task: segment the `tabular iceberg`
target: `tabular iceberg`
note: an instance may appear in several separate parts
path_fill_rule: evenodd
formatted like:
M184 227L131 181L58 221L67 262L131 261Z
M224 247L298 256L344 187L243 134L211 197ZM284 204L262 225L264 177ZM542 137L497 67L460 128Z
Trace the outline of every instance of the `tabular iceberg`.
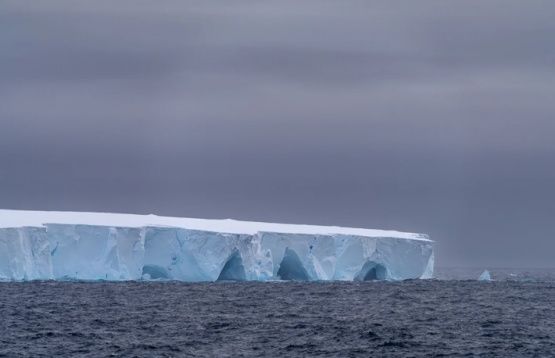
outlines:
M434 261L433 243L426 235L388 231L333 227L260 223L229 220L210 220L121 214L0 210L0 280L70 279L81 280L133 280L166 279L192 282L225 280L236 281L298 280L306 281L325 280L400 280L432 277Z

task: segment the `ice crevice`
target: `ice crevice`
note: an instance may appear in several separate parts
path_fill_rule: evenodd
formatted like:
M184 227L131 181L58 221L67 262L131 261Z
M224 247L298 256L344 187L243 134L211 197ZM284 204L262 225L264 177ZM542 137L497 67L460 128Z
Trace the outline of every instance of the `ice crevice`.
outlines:
M355 276L355 280L360 281L369 281L386 280L388 276L386 267L373 261L367 261L364 265L359 273Z
M282 280L309 281L310 278L308 273L296 252L290 248L286 248L283 259L281 262L277 273L277 277Z
M218 277L217 281L245 281L247 280L244 267L242 258L239 252L235 250L225 264L223 268Z
M142 274L142 278L146 280L155 279L153 280L160 279L165 279L167 280L171 278L166 269L160 266L156 265L146 265L143 267Z

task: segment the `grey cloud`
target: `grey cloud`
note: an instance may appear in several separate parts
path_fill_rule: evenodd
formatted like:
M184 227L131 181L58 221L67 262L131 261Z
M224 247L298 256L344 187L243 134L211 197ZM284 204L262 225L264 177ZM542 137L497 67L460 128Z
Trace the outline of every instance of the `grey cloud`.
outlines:
M326 1L278 2L99 2L5 2L0 9L0 201L5 208L113 211L370 227L428 232L438 243L438 265L552 266L554 198L555 112L553 25L551 2L475 1L405 3L354 1L347 4Z

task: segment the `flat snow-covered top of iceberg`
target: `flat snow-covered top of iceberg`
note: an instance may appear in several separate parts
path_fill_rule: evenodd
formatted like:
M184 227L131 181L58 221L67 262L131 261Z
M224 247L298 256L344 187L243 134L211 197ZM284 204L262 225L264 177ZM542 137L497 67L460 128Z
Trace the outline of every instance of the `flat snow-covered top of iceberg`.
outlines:
M268 223L230 220L218 220L166 217L151 215L75 212L26 211L16 210L6 210L0 209L0 228L33 227L40 227L46 224L62 224L128 227L162 226L235 234L254 234L258 232L267 232L316 235L317 234L340 234L373 237L389 237L409 239L429 241L428 236L421 234L400 232L396 231L376 230L356 228L347 228L331 226L324 226Z

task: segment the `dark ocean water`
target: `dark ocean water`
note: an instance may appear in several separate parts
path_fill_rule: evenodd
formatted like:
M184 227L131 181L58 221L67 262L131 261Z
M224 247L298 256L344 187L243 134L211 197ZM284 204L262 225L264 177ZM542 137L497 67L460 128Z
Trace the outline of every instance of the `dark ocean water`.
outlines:
M48 282L0 283L0 356L5 357L261 357L462 357L555 357L555 271L491 270L493 282L480 282L476 280L481 270L437 270L437 280L413 280L401 282L311 282L230 283L226 282L193 284L173 282Z

